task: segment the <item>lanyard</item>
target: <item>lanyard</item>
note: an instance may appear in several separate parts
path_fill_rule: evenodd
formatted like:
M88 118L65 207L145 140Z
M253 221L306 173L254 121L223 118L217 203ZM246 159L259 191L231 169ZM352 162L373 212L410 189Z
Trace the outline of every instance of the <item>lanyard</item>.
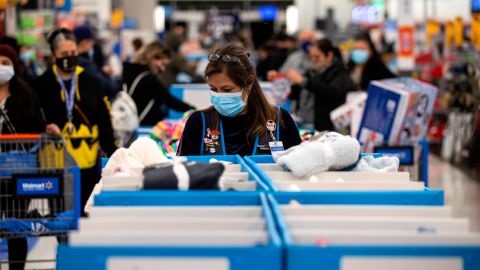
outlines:
M72 121L73 117L73 108L75 96L76 84L76 80L77 78L76 73L72 78L71 85L69 93L68 93L63 80L60 75L57 74L58 80L60 84L65 97L65 101L67 113L67 117L68 121Z

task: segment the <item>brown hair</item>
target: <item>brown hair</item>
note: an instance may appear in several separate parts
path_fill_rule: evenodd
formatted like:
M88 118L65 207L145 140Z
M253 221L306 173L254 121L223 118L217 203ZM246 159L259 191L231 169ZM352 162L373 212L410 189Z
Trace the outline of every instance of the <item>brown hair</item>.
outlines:
M274 105L270 104L266 98L262 90L258 81L253 67L249 60L249 54L241 45L234 43L230 43L225 46L215 51L215 53L222 56L227 55L236 57L240 60L244 67L237 63L233 62L225 62L221 60L215 61L210 61L207 66L205 72L205 78L217 73L224 73L237 85L241 87L247 96L247 104L246 104L248 128L246 134L247 140L253 139L258 135L262 135L267 132L266 125L268 120L272 120L277 121L277 111ZM204 111L215 113L214 122L218 123L219 116L217 111L212 106Z
M154 41L154 42L149 43L143 50L140 54L137 59L133 60L137 63L144 64L149 64L152 59L167 56L165 57L170 57L170 52L164 44L158 41Z

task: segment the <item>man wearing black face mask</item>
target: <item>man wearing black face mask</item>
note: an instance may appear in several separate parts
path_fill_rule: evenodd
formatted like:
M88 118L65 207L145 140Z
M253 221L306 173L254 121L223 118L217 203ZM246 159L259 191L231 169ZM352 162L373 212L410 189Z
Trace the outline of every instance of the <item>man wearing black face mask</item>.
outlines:
M109 155L115 151L113 132L109 111L110 105L98 81L78 65L78 51L74 36L70 30L60 29L50 33L48 40L51 48L54 65L43 74L35 86L43 107L48 125L47 132L62 136L66 139L67 150L75 160L81 171L81 202L83 207L100 176L99 156L100 148Z
M84 26L79 26L73 29L73 33L75 36L77 43L79 55L82 59L89 60L94 64L97 70L102 70L104 63L103 55L97 51L99 49L96 45L95 35L90 27L86 25L82 25Z
M97 79L105 93L112 100L116 95L121 87L119 82L111 79L105 71L112 70L108 67L104 66L105 62L100 46L96 43L95 36L92 30L89 26L78 26L73 31L77 43L78 51L78 65L82 67L89 74Z
M292 69L301 74L303 74L311 68L311 63L309 55L309 50L312 45L316 40L316 33L312 30L304 30L298 34L298 49L288 55L288 57L282 65L278 69L269 71L267 74L267 78L270 80L278 73L285 74L287 71ZM292 112L297 114L300 106L298 103L300 96L300 89L293 89L289 97L292 102ZM313 124L313 119L308 119L306 122L303 118L305 127L311 127ZM309 106L309 110L313 110L313 101Z
M272 65L270 68L273 70L277 70L284 64L286 60L289 56L294 50L295 46L295 39L292 37L283 33L279 33L275 38L275 41L276 51L273 55L273 60Z

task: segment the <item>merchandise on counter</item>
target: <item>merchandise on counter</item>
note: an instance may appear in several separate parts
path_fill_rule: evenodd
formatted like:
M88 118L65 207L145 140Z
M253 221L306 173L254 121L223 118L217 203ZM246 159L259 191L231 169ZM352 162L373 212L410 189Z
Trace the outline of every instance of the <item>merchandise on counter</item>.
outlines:
M369 87L368 97L359 131L358 138L363 144L363 152L371 152L376 145L386 144L393 145L402 145L415 143L425 139L428 127L429 120L432 113L437 93L437 88L433 86L420 81L409 78L398 78L372 82Z
M407 144L413 142L417 142L426 138L429 123L433 110L438 90L435 86L420 81L404 77L406 78L389 79L382 81L384 83L389 86L401 89L410 93L409 103L407 109L400 132L396 140L395 144Z
M309 141L313 138L320 136L321 132L318 131L314 129L299 129L300 135L302 142Z
M249 181L249 174L246 172L241 172L241 167L237 164L228 164L228 162L219 161L215 162L211 159L210 163L188 162L183 158L178 158L173 161L169 160L166 162L160 163L145 167L130 167L126 165L116 163L113 169L104 168L102 179L95 186L84 208L87 214L93 206L95 196L106 190L132 190L159 189L163 190L167 189L174 190L216 190L227 191L231 190L240 191L255 191L258 184L254 181ZM120 152L125 152L125 149Z
M285 74L277 73L277 74L273 76L272 89L271 91L275 104L281 104L287 101L289 95L291 91L291 82L290 82Z
M129 151L133 157L137 159L146 166L152 165L153 164L169 162L167 158L158 148L156 142L149 138L139 138L130 145Z
M344 136L337 133L331 132L324 135L317 140L302 143L301 145L291 148L286 151L279 153L277 164L291 171L296 177L303 178L314 174L320 172L331 170L341 170L353 165L358 161L360 154L360 145L357 140L349 136Z
M398 172L400 162L398 157L392 156L388 156L376 158L372 156L363 156L359 161L353 170L354 171L377 172Z
M215 159L216 158L211 158L209 161L210 164L216 163L220 163L226 165L232 165L232 162L223 161Z
M212 190L219 189L219 181L225 169L224 165L220 163L211 163L213 164L191 162L185 164L179 163L175 163L172 165L155 165L147 167L143 170L144 177L143 184L143 189L147 190L152 189L167 189L190 190Z
M349 134L354 137L356 137L360 123L361 122L357 119L359 115L363 114L363 110L367 99L367 94L363 92L353 92L348 94L347 98L347 102L334 110L330 113L330 117L333 124L336 130L343 134Z
M164 163L171 163L172 161L165 157L159 148L156 142L149 138L142 137L134 141L129 148L121 148L114 152L114 153L110 158L107 163L102 174L104 176L112 175L119 172L122 176L126 173L132 172L131 168L142 168L153 164Z
M160 121L151 129L150 137L156 141L160 147L164 155L175 155L177 151L177 145L179 140L180 140L187 120L192 111L187 111L182 118L177 121L167 120Z

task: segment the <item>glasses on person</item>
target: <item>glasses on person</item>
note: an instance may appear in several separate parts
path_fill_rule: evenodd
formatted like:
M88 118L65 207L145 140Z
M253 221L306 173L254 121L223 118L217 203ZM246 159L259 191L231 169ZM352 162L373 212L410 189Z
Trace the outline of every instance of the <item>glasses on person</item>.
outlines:
M246 70L248 70L247 69L243 63L242 63L238 57L234 56L226 55L222 55L214 53L208 55L208 60L212 62L222 61L226 63L236 63Z

